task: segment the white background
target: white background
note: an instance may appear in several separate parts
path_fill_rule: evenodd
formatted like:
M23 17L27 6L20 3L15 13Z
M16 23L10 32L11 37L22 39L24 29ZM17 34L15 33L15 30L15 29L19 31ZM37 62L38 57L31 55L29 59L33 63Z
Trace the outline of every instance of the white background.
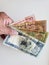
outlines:
M19 20L20 19L25 17L26 16L35 14L33 15L35 15L37 20L40 19L46 19L47 21L47 31L49 31L49 27L48 29L49 25L49 1L47 0L0 0L0 11L4 11L5 12L15 21ZM4 41L0 39L0 65L49 65L49 39L48 37L47 42L41 52L38 56L39 57L35 57L28 54L26 54L18 50L13 49L3 45L2 42Z

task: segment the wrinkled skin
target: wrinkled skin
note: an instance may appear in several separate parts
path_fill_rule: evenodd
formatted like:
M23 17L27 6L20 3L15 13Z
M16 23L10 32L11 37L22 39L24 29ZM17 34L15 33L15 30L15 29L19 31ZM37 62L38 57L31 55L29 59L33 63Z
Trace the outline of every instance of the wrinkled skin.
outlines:
M2 12L0 12L0 35L5 34L6 35L10 35L17 34L17 32L13 30L9 27L7 26L12 23L13 23L13 21L6 13Z

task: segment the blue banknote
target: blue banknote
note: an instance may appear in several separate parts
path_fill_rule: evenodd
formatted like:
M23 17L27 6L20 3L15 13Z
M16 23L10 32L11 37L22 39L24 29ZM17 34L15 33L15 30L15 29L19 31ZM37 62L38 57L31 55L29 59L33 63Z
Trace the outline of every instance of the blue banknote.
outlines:
M34 57L38 56L39 53L42 49L44 45L44 43L34 38L29 37L19 32L19 34L18 35L10 36L10 35L6 37L3 43L4 44L12 47L16 49L18 49L22 51L31 55L36 56Z

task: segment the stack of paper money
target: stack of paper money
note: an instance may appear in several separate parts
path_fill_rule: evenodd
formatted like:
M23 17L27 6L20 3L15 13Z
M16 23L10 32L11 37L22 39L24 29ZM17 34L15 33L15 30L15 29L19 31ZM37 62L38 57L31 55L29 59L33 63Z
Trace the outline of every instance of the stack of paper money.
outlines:
M46 30L46 22L48 21L45 20L41 20L37 21L33 18L35 17L29 16L27 17L25 17L25 19L21 21L14 23L13 23L9 25L12 29L15 29L18 33L18 35L11 36L7 36L5 40L4 39L4 44L9 45L7 46L11 46L15 48L19 48L18 49L23 51L27 53L32 55L37 56L45 44L46 42L46 40L48 33Z

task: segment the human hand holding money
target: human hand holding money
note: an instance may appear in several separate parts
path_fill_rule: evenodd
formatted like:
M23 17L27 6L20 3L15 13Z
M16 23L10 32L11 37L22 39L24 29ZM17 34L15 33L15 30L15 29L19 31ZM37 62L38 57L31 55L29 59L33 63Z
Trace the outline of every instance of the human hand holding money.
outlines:
M11 46L11 47L16 49L16 48L25 52L32 55L37 56L45 44L46 38L47 38L47 34L48 34L46 30L46 20L38 20L40 21L35 20L35 19L34 15L33 17L31 16L27 16L29 17L25 17L23 20L15 22L10 24L8 22L9 25L6 26L9 27L17 31L18 33L18 35L14 35L12 36L8 35L5 39L3 43L4 45Z

